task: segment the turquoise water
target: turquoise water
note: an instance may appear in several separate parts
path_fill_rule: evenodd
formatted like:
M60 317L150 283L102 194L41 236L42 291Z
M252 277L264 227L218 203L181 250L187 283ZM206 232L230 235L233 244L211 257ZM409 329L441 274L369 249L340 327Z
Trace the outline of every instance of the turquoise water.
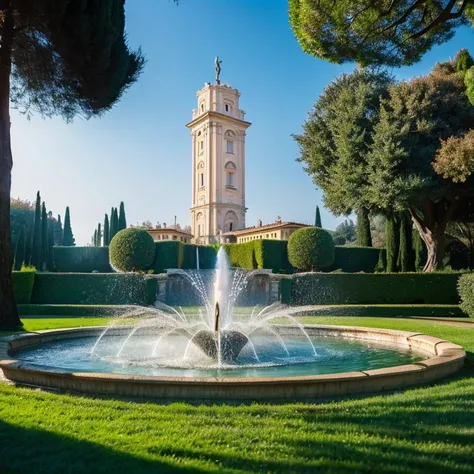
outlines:
M155 376L192 377L282 377L326 374L366 370L408 364L425 358L405 348L344 339L312 337L316 355L305 337L285 336L284 341L288 354L280 342L266 337L256 337L252 339L255 351L247 345L241 353L234 365L219 366L213 361L202 354L197 348L189 347L186 358L182 358L186 352L187 340L178 336L170 337L156 345L157 337L142 335L130 339L117 356L125 341L124 337L105 337L91 355L97 338L87 337L49 343L19 352L14 357L36 367L48 370L64 370L76 372L93 372Z

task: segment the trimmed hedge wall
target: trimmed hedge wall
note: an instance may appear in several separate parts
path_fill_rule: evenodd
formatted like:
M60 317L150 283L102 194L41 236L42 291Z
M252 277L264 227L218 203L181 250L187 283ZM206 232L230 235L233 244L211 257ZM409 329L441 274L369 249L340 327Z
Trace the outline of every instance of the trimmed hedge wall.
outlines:
M153 267L155 274L162 273L167 269L175 268L174 269L182 268L184 253L184 245L178 241L169 241L165 242L155 242L156 250L155 261Z
M15 300L16 304L29 304L31 300L34 285L35 281L35 271L14 271L12 274L12 280Z
M270 269L275 273L293 273L294 269L288 260L288 241L278 240L262 240L254 240L255 250L255 257L259 269Z
M282 302L298 305L375 304L445 304L454 305L459 304L459 297L457 291L457 283L461 273L409 273L387 274L350 274L336 273L330 274L312 273L306 274L294 275L291 280L291 300ZM284 289L282 293L288 295L288 289ZM284 286L289 284L281 282Z
M31 300L32 304L61 304L108 305L146 305L154 303L151 299L154 285L156 295L156 280L148 278L143 275L127 273L122 274L118 273L110 274L64 273L60 274L46 273L38 273L35 278L35 283Z
M335 261L332 267L333 270L340 269L346 273L354 273L358 272L373 273L378 263L380 254L381 252L385 252L385 249L374 248L370 247L361 247L337 246L335 250Z
M54 254L54 259L56 270L60 272L89 273L93 271L96 271L100 273L109 273L113 271L109 262L109 247L66 247L58 246L53 248Z
M458 318L467 317L458 305L334 305L336 306L328 305L327 306L315 308L314 310L306 311L298 315L317 316L357 316L380 317L454 317Z
M461 306L462 310L472 318L474 318L474 274L464 274L459 280L458 285L458 289L461 300Z

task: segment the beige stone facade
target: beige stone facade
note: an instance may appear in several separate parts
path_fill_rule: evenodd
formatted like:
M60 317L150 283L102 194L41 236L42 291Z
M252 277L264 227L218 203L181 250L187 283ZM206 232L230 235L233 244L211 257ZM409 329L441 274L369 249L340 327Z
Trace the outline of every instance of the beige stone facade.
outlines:
M240 91L227 85L208 84L197 93L198 108L193 111L191 122L187 124L192 136L192 192L191 225L194 242L198 244L219 243L222 234L245 228L245 142L246 130L251 124L244 120L245 112L239 108Z
M156 229L147 229L148 233L152 236L154 241L179 241L185 243L190 243L193 236L190 234L181 230L172 228L160 228Z
M262 225L260 223L256 226L233 232L229 232L223 235L226 240L230 242L243 243L259 239L288 240L291 234L295 231L301 228L309 227L308 225L294 222L284 222L278 221L272 224Z

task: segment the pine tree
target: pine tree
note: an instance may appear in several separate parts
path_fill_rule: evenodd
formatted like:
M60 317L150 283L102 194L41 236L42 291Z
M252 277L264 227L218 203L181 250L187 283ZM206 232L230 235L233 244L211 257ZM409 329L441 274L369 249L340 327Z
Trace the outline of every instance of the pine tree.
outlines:
M398 272L397 263L399 251L399 223L397 218L395 215L387 216L386 227L386 240L387 264L386 268L388 273Z
M125 211L123 202L120 203L120 208L118 220L118 231L122 230L127 228Z
M17 271L21 270L22 266L25 261L26 239L26 231L24 227L22 227L19 234L15 250L14 269Z
M45 202L43 202L42 205L41 233L41 264L40 268L43 272L46 268L46 263L48 260L48 219L47 215Z
M48 256L46 264L47 271L54 271L54 253L55 233L56 223L52 217L52 213L50 211L48 218Z
M414 259L412 245L412 223L411 218L408 213L405 212L400 214L400 240L399 249L398 266L401 272L408 272L414 270Z
M73 236L70 220L70 212L69 207L66 207L64 226L63 237L63 241L62 245L65 246L75 246L75 240Z
M58 213L57 220L56 224L55 222L54 233L54 241L55 245L60 246L64 245L63 244L63 231L61 219L61 217Z
M315 227L317 227L322 228L322 224L321 217L320 213L319 206L316 206L315 223Z
M109 229L109 219L107 214L105 214L104 223L104 229L103 234L104 232L103 240L103 244L104 246L108 246L110 242Z
M101 225L99 222L97 230L97 245L98 247L102 246L102 234Z
M37 194L35 211L34 230L33 237L31 265L33 265L36 269L41 270L42 247L41 238L42 234L41 230L41 200L40 193L38 190Z
M357 212L358 217L357 224L357 245L367 247L372 247L372 243L370 227L369 212L363 208Z

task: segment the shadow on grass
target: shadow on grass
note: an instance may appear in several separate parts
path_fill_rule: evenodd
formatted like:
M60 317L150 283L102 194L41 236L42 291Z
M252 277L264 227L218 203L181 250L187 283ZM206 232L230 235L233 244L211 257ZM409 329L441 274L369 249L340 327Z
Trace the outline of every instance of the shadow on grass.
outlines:
M55 473L105 473L109 474L113 472L140 473L155 473L159 472L176 473L207 472L195 467L190 468L174 466L169 462L156 460L149 460L121 452L115 451L103 446L93 443L55 434L47 431L16 426L0 421L0 470L1 474L20 473L50 474Z

